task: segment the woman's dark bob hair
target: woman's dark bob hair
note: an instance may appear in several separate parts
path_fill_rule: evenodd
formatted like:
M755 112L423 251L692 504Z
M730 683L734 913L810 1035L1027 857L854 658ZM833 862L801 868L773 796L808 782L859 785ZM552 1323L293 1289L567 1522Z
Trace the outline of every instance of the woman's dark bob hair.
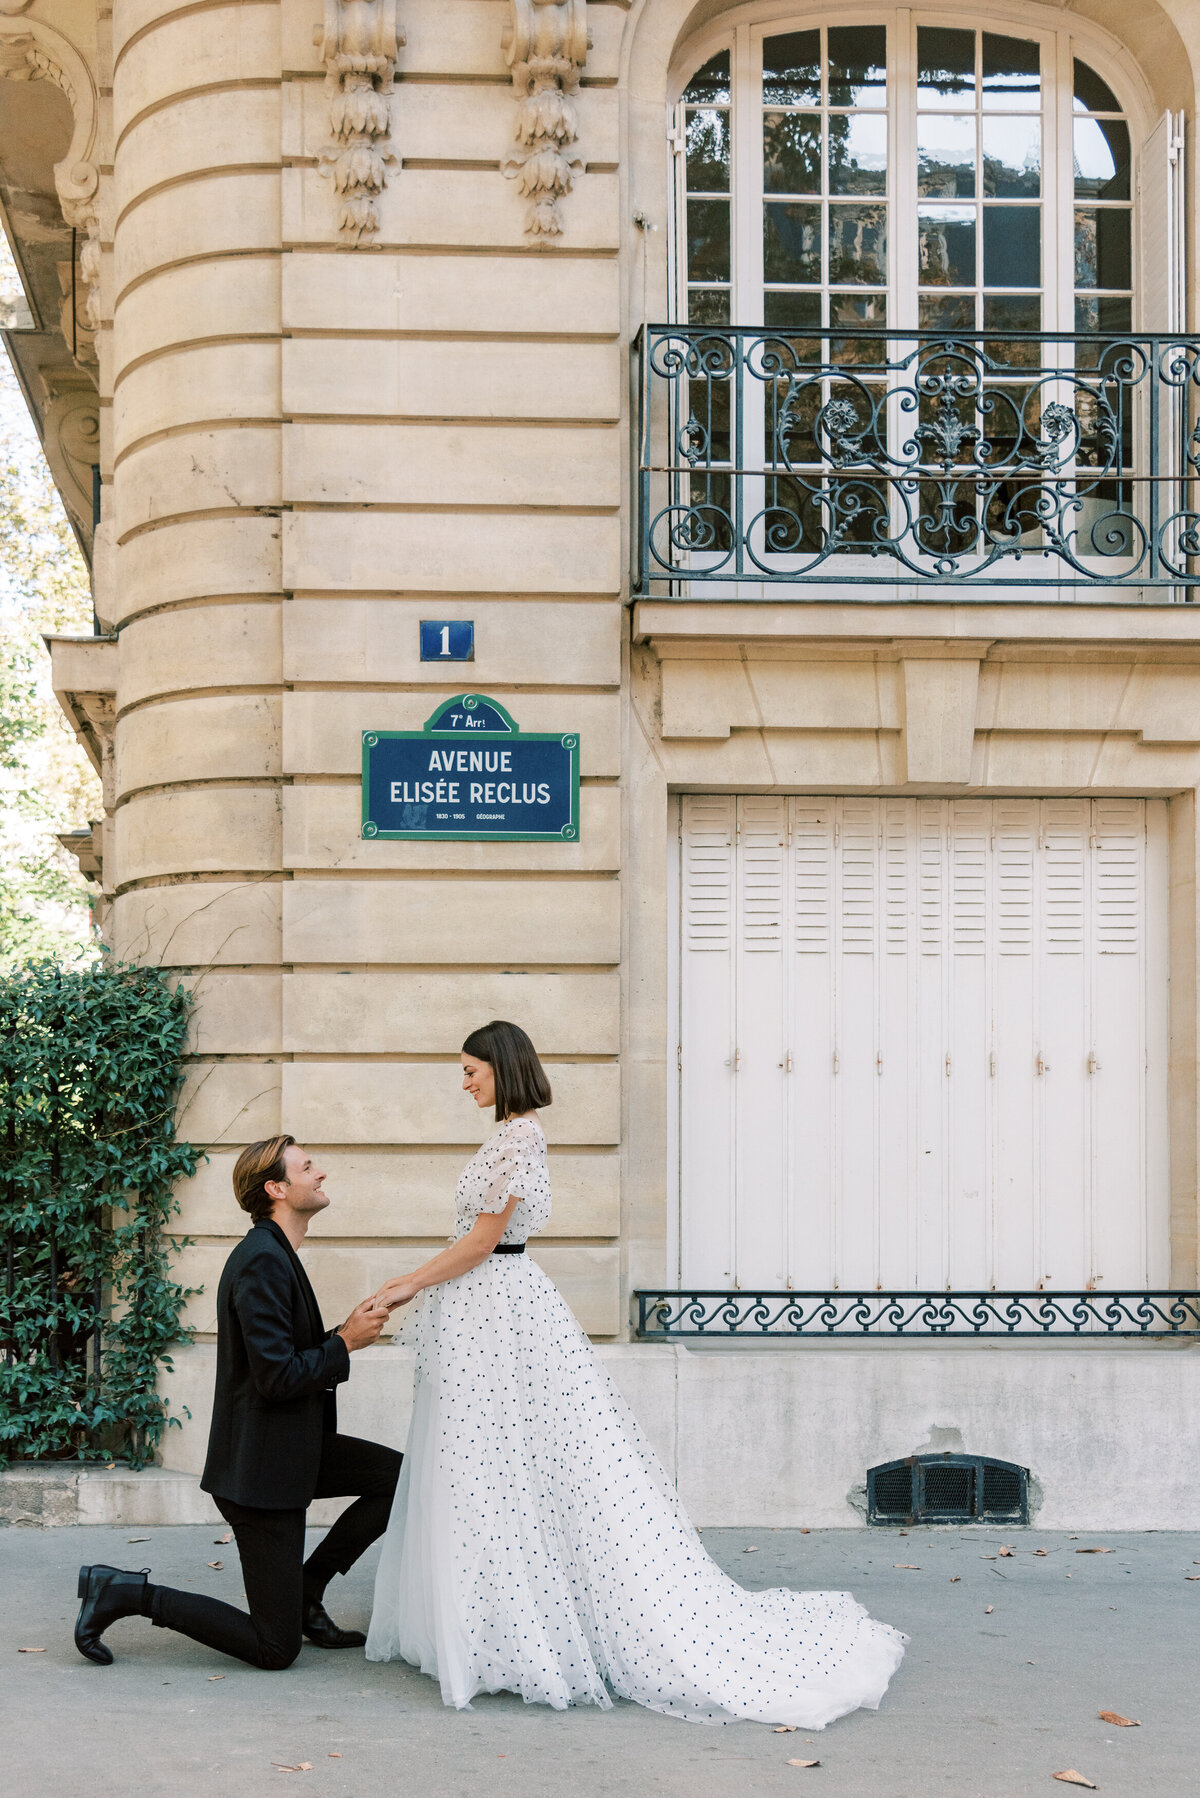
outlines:
M510 1022L495 1020L470 1033L462 1046L462 1053L488 1063L493 1071L495 1086L495 1119L500 1121L549 1105L552 1101L551 1087L529 1036L518 1026Z

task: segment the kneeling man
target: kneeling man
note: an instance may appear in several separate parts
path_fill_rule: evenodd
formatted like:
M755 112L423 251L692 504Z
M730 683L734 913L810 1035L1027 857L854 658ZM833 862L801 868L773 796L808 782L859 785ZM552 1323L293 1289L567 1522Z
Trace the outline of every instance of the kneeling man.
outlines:
M219 1284L216 1386L207 1461L201 1483L233 1528L250 1613L212 1598L149 1583L148 1570L133 1573L98 1564L81 1568L75 1643L85 1657L105 1666L114 1660L101 1635L118 1618L137 1615L263 1669L284 1670L297 1658L303 1636L325 1648L362 1647L364 1635L337 1627L321 1602L331 1576L346 1572L386 1527L403 1456L384 1445L337 1434L335 1387L350 1376L350 1353L376 1342L388 1313L365 1299L339 1329L327 1333L310 1283L297 1254L312 1218L329 1204L324 1174L289 1134L245 1148L233 1170L234 1193L254 1224L228 1259ZM305 1562L305 1508L316 1498L356 1497Z

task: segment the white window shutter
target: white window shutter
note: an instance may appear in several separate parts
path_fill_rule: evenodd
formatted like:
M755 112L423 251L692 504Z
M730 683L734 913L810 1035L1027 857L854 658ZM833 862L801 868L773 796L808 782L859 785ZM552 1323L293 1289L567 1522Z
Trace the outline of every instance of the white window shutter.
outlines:
M1138 201L1140 247L1140 328L1146 332L1173 333L1186 328L1184 218L1184 114L1165 113L1143 143L1139 160Z
M735 802L731 797L688 797L683 802L683 889L684 939L688 952L727 952L730 946L733 908Z

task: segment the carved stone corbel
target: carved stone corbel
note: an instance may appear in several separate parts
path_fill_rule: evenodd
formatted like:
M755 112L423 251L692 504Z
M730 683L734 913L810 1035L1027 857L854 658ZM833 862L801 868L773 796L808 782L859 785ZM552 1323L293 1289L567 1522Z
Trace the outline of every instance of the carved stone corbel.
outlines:
M98 393L88 376L70 365L43 368L39 375L48 400L42 415L42 431L45 453L64 504L82 530L91 533L93 515L93 467L100 461L100 422Z
M384 146L390 132L390 104L397 53L406 40L398 30L395 0L325 0L323 27L314 29L314 42L320 50L327 72L332 140L321 155L323 171L331 177L338 200L338 230L345 239L358 243L379 229L377 199L387 181L386 164L395 161L394 153Z
M585 164L574 148L578 140L575 99L590 42L586 19L586 0L510 0L510 18L504 30L503 49L519 101L514 134L520 150L502 161L502 173L515 180L530 201L525 230L536 239L562 235L558 200L571 190Z
M13 0L0 0L0 45L0 78L14 80L48 79L64 93L72 110L73 134L65 157L53 167L56 187L65 222L84 237L78 260L84 292L82 311L90 336L80 346L80 360L94 360L90 342L100 324L99 301L101 234L98 199L100 178L96 159L97 93L92 73L80 52L62 34L34 19L13 16L23 9ZM66 341L74 342L79 334L69 330Z

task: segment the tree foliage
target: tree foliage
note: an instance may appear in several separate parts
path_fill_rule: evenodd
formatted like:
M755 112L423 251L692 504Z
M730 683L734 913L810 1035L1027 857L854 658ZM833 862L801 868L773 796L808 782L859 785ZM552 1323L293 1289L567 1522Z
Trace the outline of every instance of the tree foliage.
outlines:
M32 954L69 958L88 951L90 913L86 883L56 835L99 816L99 782L52 694L48 659L40 639L42 632L88 633L93 628L88 575L7 357L0 354L0 967L14 965Z
M185 1290L169 1277L169 1219L178 1212L173 1188L194 1171L201 1151L174 1138L174 1108L180 1085L191 995L155 971L105 958L69 969L49 959L0 975L0 1456L77 1457L124 1455L136 1466L146 1464L172 1417L157 1389L158 1369L171 1369L170 1347L180 1339Z

